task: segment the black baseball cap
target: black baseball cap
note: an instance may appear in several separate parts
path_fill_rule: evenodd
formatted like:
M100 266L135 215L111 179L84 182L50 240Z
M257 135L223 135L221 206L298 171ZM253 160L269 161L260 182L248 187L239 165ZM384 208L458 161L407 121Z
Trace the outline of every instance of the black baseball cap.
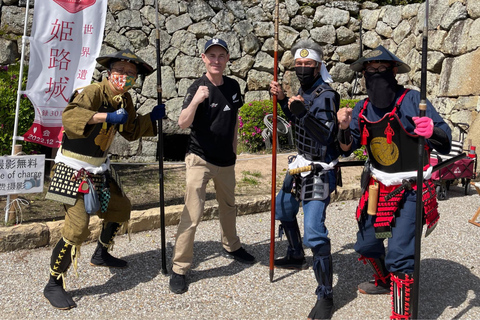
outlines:
M217 38L212 38L206 42L204 50L204 53L206 53L209 48L213 46L219 46L223 48L229 53L228 47L226 42L224 40Z

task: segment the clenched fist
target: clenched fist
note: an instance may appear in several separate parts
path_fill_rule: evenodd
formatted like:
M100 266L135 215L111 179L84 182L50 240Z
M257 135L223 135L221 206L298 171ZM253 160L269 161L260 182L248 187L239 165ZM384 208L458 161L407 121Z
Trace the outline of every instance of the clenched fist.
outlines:
M343 107L345 108L341 108L337 113L337 118L339 125L340 129L345 130L348 128L352 119L352 108L348 107Z

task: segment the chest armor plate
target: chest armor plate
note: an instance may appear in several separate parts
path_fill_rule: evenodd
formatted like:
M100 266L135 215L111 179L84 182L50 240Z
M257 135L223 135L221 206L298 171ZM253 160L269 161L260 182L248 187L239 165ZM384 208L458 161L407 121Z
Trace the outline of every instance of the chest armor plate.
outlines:
M419 152L418 154L419 139L417 135L412 135L406 131L396 113L399 103L393 110L393 111L387 114L381 119L375 122L371 122L362 114L359 118L362 142L366 141L366 147L371 163L374 168L388 173L392 173L408 171L416 171L418 168ZM427 152L424 152L424 157L423 161L424 165L428 164ZM365 103L364 111L368 102ZM402 99L399 99L400 104Z

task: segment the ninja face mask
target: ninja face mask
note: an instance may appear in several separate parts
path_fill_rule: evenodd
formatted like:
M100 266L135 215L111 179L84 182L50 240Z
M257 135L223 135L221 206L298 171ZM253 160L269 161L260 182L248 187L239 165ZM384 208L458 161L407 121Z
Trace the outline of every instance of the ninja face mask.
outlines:
M298 78L302 87L308 87L312 85L315 81L316 80L315 71L316 67L312 67L300 66L299 67L295 67L295 71Z
M369 97L373 105L378 108L388 108L394 102L398 84L393 71L391 68L390 68L385 71L381 72L365 72L366 85L368 97Z

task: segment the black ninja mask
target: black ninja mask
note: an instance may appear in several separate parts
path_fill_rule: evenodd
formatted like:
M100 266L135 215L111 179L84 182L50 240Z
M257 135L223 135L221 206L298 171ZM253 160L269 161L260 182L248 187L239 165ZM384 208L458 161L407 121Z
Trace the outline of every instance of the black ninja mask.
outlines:
M298 78L303 89L304 88L309 88L316 80L317 78L318 77L314 75L316 67L309 67L301 66L299 67L295 67L295 71Z
M390 69L383 72L379 72L373 73L365 72L366 85L368 97L369 97L373 105L378 108L389 108L394 101L396 92L398 87L398 84L392 69Z

